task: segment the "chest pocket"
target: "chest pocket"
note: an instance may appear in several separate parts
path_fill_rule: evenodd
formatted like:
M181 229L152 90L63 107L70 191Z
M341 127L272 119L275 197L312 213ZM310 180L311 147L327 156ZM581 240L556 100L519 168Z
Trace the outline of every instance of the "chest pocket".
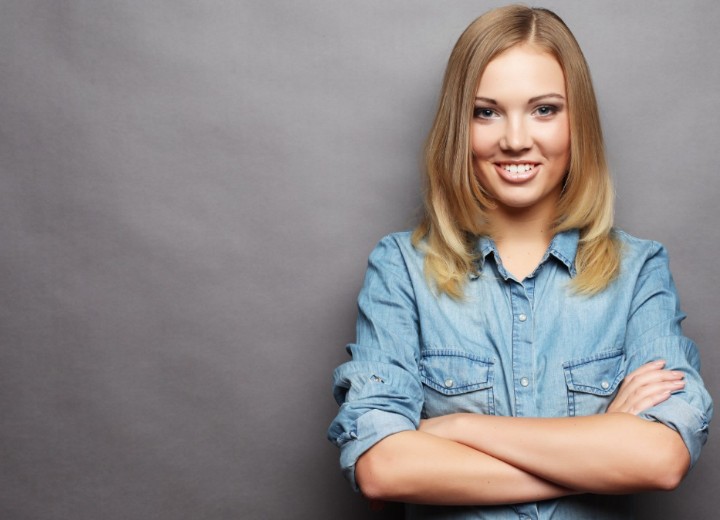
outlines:
M426 418L461 412L470 412L488 414L494 414L493 377L493 361L461 351L450 349L424 350L420 363L420 374L424 389L425 399L422 415Z
M605 412L625 374L625 361L622 348L601 353L594 356L566 362L563 366L568 396L568 416L583 416L601 413Z

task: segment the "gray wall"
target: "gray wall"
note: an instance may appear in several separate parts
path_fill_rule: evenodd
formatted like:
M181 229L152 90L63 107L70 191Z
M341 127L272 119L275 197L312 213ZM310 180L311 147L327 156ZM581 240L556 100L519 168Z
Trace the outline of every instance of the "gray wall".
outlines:
M431 119L444 64L456 38L470 20L498 2L413 0L262 2L219 0L3 0L0 4L0 428L0 519L260 519L391 518L396 508L373 514L347 487L337 469L336 451L323 437L336 408L330 393L330 373L346 356L342 347L353 338L356 296L370 249L383 234L412 226L419 204L419 151ZM630 232L666 243L688 319L686 332L701 345L706 381L718 397L718 309L720 305L714 265L720 253L718 148L720 3L713 1L551 1L544 3L562 15L579 38L594 72L619 199L618 223ZM677 493L643 496L641 518L712 518L720 505L717 492L720 451L714 434L700 462Z

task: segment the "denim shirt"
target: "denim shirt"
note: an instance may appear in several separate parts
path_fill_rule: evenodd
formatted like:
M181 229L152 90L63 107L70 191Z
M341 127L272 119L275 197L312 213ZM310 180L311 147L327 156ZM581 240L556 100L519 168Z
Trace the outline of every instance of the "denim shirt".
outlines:
M387 235L373 251L358 302L357 341L346 347L352 358L334 372L334 395L341 409L328 430L328 438L341 449L341 467L355 489L354 469L357 458L381 439L396 432L417 429L420 419L461 412L520 417L563 417L605 413L625 375L647 362L663 358L668 369L684 371L686 386L664 402L642 412L641 417L667 425L682 436L694 464L706 439L713 405L699 374L700 362L695 344L682 334L681 323L685 316L680 310L664 247L655 242L637 239L621 231L614 231L622 247L621 273L604 291L591 296L575 294L569 284L576 273L574 262L579 235L575 230L556 235L536 270L521 282L505 270L493 241L483 236L478 241L478 275L469 276L462 301L434 293L425 281L422 252L412 246L409 232ZM406 505L407 518L460 519L531 519L632 518L631 496L601 496L587 494L531 503L503 506L453 507Z

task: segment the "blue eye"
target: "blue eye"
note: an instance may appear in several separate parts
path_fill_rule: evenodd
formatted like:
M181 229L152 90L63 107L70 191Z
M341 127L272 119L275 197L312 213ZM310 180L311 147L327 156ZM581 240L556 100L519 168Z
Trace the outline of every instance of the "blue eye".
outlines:
M480 107L475 107L473 113L473 117L481 119L491 119L496 116L496 112L492 109Z
M550 116L558 112L558 107L551 105L542 105L535 109L536 114L542 117Z

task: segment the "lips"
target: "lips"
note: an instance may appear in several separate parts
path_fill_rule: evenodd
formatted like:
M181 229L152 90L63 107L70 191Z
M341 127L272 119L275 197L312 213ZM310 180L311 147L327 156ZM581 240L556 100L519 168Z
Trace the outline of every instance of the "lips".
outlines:
M534 178L538 173L540 164L531 162L527 163L514 162L512 163L493 163L494 168L500 177L507 182L514 184L519 184L527 182Z

